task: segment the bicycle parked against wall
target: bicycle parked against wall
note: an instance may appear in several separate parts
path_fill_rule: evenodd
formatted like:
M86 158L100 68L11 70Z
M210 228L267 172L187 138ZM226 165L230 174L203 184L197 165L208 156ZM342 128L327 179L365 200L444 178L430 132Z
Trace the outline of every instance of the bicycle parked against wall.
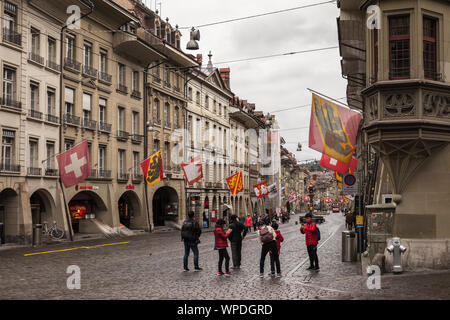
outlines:
M62 239L64 236L64 230L59 229L56 224L56 221L53 221L53 225L50 229L48 226L48 223L46 222L43 223L43 235L49 236L55 239Z

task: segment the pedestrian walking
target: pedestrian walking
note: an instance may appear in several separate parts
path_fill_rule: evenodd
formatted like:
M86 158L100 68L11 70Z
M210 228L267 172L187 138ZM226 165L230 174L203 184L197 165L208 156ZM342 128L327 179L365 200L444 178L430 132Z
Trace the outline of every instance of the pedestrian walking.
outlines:
M188 214L188 218L184 221L181 230L181 238L184 243L185 251L183 261L185 271L189 271L188 264L188 259L191 249L194 255L194 271L200 271L203 269L199 267L199 256L198 245L200 242L200 237L202 232L199 224L194 218L194 212L190 211Z
M251 227L253 222L252 221L252 216L251 218L250 214L248 214L245 221L245 225L248 233L249 232L251 231Z
M231 232L231 229L229 229L225 232L224 230L225 220L221 219L217 219L214 232L215 240L215 249L217 249L219 254L218 269L218 276L224 275L222 268L223 262L225 259L225 275L229 276L231 273L229 269L229 264L230 258L227 250L228 244L227 240Z
M301 224L300 232L305 235L305 239L308 253L309 257L310 263L308 270L314 270L319 271L319 262L317 253L318 237L318 229L316 223L312 222L312 216L309 212L305 216L306 224Z
M275 276L275 264L276 266L276 272L277 272L276 276L281 277L280 261L277 248L276 239L277 236L275 230L271 226L266 224L258 232L259 240L262 246L261 252L260 263L260 278L264 277L264 269L265 259L268 252L270 255L271 276Z
M231 232L228 238L231 244L231 249L233 265L233 269L240 269L241 264L242 248L242 242L246 235L248 230L247 230L246 226L239 221L236 215L231 215L229 228Z
M252 218L253 229L255 233L257 231L258 217L258 216L255 212Z
M354 219L354 215L353 211L349 210L346 214L345 216L346 220L346 224L347 230L351 230L353 229Z

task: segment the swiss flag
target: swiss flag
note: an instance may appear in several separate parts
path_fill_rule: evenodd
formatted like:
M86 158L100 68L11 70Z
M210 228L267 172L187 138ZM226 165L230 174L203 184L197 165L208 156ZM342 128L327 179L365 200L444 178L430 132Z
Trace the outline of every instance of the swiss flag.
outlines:
M189 185L191 185L203 178L202 166L201 157L200 155L196 157L185 163L181 164L182 170L183 168L184 175Z
M88 144L87 140L56 156L60 173L61 179L63 183L66 188L73 186L85 180L89 176L90 172L90 164Z
M322 157L320 163L321 166L342 174L350 172L354 173L358 162L358 160L353 157L352 157L350 162L347 164L332 158L325 154L322 154Z

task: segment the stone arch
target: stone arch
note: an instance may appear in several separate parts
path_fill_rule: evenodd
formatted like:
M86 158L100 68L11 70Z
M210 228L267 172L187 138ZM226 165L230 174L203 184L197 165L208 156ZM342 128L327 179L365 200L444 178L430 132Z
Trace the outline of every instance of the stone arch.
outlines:
M72 220L72 228L75 233L89 233L93 231L91 224L85 222L91 219L98 219L105 223L108 218L108 208L105 203L100 196L96 193L92 191L88 190L83 190L74 195L68 204L69 208L70 215Z
M10 188L6 188L0 192L0 222L3 223L3 230L2 235L0 241L2 243L14 242L14 239L20 236L19 207L19 195L15 190Z
M30 202L32 218L32 224L41 224L45 222L49 224L49 225L56 221L55 213L56 207L53 197L48 190L44 189L38 189L32 193L30 197Z
M141 218L142 212L141 202L137 194L133 190L129 190L124 192L121 196L118 201L118 208L120 223L128 228L132 228L136 226L136 218Z
M153 224L156 226L165 226L166 222L170 221L176 223L178 218L179 202L179 197L177 191L173 188L168 186L164 186L159 188L153 195L152 204Z

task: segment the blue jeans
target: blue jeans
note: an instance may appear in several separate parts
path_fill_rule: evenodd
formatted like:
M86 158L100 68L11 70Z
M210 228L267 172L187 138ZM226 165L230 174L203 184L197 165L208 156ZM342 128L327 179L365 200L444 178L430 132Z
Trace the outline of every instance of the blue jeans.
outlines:
M185 251L184 258L183 263L184 261L184 268L187 269L188 267L188 259L191 248L194 255L194 266L195 268L199 268L199 253L197 244L193 242L184 241Z

